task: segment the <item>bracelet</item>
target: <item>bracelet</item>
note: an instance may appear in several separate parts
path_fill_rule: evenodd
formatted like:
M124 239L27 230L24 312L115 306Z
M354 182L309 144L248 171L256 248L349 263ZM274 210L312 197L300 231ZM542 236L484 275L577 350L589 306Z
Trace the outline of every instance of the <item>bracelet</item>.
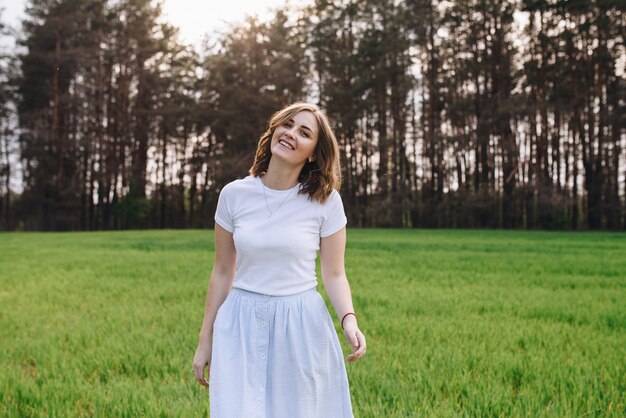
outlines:
M345 318L349 315L353 315L358 319L357 315L353 312L350 312L346 313L343 317L341 321L341 326L343 330L343 323Z

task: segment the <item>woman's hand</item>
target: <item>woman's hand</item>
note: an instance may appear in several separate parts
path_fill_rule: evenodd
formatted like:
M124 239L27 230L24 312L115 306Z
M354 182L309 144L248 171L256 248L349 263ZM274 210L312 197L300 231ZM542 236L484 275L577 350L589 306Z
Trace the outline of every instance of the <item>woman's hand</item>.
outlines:
M199 343L195 353L193 364L193 371L196 382L197 381L204 386L207 387L209 386L208 378L210 373L210 369L212 353L212 341ZM205 367L207 370L207 376L205 379Z
M353 353L347 356L347 361L356 361L365 354L366 350L366 342L365 337L359 329L355 318L352 316L346 318L344 322L344 335L352 348Z

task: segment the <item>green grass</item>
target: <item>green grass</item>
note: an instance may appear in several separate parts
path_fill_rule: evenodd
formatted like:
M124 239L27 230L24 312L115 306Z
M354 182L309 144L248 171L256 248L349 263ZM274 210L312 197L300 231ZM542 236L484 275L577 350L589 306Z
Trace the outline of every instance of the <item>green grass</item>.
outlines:
M345 264L361 328L367 337L369 351L359 362L347 363L355 417L622 417L626 415L626 235L613 233L567 233L504 231L349 230ZM0 233L0 416L31 417L115 416L126 417L208 417L208 392L193 380L191 370L214 253L213 231L174 231L170 230L84 233ZM336 313L326 300L338 328ZM345 355L349 348L340 334Z

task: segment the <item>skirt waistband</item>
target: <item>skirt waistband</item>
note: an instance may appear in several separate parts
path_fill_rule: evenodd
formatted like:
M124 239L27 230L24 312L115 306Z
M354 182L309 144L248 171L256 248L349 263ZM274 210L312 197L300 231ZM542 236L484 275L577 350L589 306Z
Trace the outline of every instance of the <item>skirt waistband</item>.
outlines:
M274 295L268 295L264 294L233 287L231 291L236 293L242 296L258 300L266 301L270 300L283 300L294 299L311 295L317 293L317 289L315 287L304 291L289 295L284 295L280 296Z

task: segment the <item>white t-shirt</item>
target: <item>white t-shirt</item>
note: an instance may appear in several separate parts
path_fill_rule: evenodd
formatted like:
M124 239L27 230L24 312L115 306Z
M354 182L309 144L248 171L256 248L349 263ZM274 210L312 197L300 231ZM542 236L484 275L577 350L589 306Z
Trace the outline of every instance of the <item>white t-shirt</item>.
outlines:
M236 273L232 287L268 295L283 296L301 292L317 286L315 263L320 244L320 237L326 237L338 231L348 223L340 194L335 189L323 205L315 200L309 200L308 194L296 194L300 187L300 183L288 190L276 190L265 187L258 176L250 175L244 178L232 181L223 187L220 193L214 220L222 227L233 234L234 244L237 252L236 261ZM273 213L269 216L268 204Z

